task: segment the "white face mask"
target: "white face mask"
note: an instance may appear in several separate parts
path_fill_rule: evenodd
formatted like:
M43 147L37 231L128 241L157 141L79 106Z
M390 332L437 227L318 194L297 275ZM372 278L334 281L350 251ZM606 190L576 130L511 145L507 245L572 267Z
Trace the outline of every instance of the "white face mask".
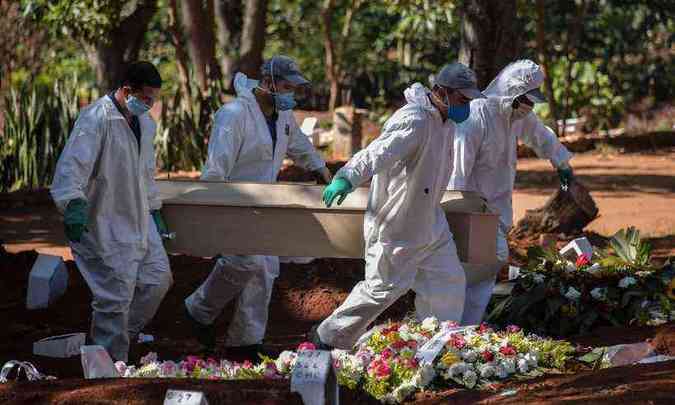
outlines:
M524 103L520 103L518 107L518 108L512 110L512 119L513 121L521 119L528 115L533 110L533 106Z

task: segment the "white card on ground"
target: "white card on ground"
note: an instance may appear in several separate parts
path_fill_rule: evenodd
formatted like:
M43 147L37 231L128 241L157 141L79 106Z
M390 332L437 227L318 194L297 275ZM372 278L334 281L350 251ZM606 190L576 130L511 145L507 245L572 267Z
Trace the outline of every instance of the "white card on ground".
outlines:
M166 393L163 405L208 405L208 402L203 392L198 391L194 391L178 390L169 389Z
M296 392L300 394L305 405L310 405L339 404L339 398L337 380L332 365L332 360L330 352L318 350L304 350L299 352L296 361L291 377L291 392Z

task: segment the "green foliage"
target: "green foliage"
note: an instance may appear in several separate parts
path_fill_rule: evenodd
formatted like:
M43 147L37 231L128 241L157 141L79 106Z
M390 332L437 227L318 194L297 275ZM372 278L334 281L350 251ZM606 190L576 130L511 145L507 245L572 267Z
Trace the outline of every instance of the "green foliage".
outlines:
M537 333L559 336L566 336L586 332L599 325L623 325L652 323L657 318L670 319L675 303L675 295L672 291L675 272L670 265L658 269L650 263L650 250L648 244L640 241L639 232L633 228L618 232L610 242L610 248L596 252L597 260L593 266L578 260L576 264L566 260L554 250L546 250L539 247L531 248L528 253L528 266L521 271L520 277L516 280L512 295L494 300L487 320L501 325L516 324Z
M80 105L79 89L77 76L65 81L56 81L51 88L27 84L12 90L5 100L5 124L3 141L0 145L0 191L7 191L25 187L33 188L47 185L51 181L57 160L77 116Z

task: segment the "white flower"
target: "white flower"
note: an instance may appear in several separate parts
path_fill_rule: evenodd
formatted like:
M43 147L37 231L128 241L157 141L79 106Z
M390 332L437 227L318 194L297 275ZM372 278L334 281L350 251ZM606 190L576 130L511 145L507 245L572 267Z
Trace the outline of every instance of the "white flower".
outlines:
M515 373L516 369L516 364L515 360L511 359L504 359L500 363L508 375Z
M526 373L529 371L529 367L528 363L526 359L522 358L523 359L518 360L518 369L520 373Z
M537 273L533 275L533 279L536 284L540 284L544 282L545 280L545 276L542 274Z
M566 261L565 266L565 270L568 272L573 272L577 270L575 263L573 263L570 261Z
M118 361L114 363L114 365L117 371L119 376L125 376L125 373L127 369L127 366L125 362L123 361Z
M413 383L408 381L400 385L393 391L392 395L397 403L401 403L409 396L417 390L417 386Z
M130 366L128 366L125 370L124 377L127 378L131 378L136 377L136 367L132 365Z
M462 362L458 362L449 367L446 373L449 377L459 376L463 374L468 370L468 366L466 363Z
M637 282L635 278L630 276L627 276L620 280L618 286L621 288L626 288L632 285L636 284L636 282Z
M478 370L479 370L481 379L482 378L486 378L487 379L492 377L496 375L497 370L496 369L492 364L487 363L479 366Z
M593 298L599 301L605 301L607 297L607 289L605 288L596 287L590 293Z
M435 317L428 317L423 320L423 321L421 325L422 329L426 330L427 331L434 332L439 326L439 322L437 318Z
M536 353L532 352L525 354L524 358L527 362L528 366L531 368L537 367L538 363L538 357Z
M472 370L467 370L464 374L462 380L463 383L466 387L471 389L471 388L475 387L478 377L476 373Z
M297 355L295 352L289 351L283 351L275 361L275 365L278 371L283 374L290 372L294 365Z
M478 353L474 350L467 350L463 351L462 356L463 360L469 363L471 363L475 362L478 356Z
M398 331L399 337L403 340L414 340L414 336L407 324L405 324L400 327Z
M567 298L572 301L577 300L581 297L581 293L573 287L569 287L567 291L564 295Z
M433 379L436 375L436 372L432 364L424 362L420 364L420 365L418 370L413 378L412 382L414 386L421 389L427 386Z

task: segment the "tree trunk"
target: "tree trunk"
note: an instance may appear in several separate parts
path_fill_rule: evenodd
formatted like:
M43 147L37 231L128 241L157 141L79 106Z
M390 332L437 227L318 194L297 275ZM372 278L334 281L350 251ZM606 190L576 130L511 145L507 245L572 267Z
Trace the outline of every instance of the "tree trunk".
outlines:
M585 226L598 216L598 209L593 199L586 188L577 181L573 181L570 185L568 191L557 190L541 208L526 211L525 217L520 221L511 232L510 236L517 239L532 235L544 233L561 233L569 235L576 234L582 231Z
M199 0L182 0L181 3L182 20L185 32L185 35L188 40L188 50L191 57L196 79L201 93L205 94L208 89L209 80L218 75L217 65L215 59L214 11L212 2Z
M559 135L558 124L559 117L558 106L555 99L555 95L553 89L553 80L550 67L550 59L549 46L546 42L545 0L536 0L536 12L537 16L536 25L536 41L539 61L545 73L545 79L544 84L550 110L553 121L553 128L557 135Z
M216 22L219 47L223 50L223 54L220 59L221 72L225 85L229 88L238 62L243 20L243 11L242 0L214 0L216 3Z
M461 18L461 40L459 60L473 69L476 73L479 87L484 89L502 68L517 57L519 50L519 34L521 27L514 23L516 20L516 0L504 0L500 1L484 0L465 0L460 10Z
M322 29L325 57L325 75L330 84L330 89L329 108L333 112L340 102L341 90L338 75L336 48L332 33L332 23L335 4L335 0L325 0L321 9Z
M245 5L244 15L241 39L241 54L239 64L241 71L250 77L258 78L260 75L260 68L263 61L262 54L265 46L266 21L268 0L248 0Z
M168 29L170 33L172 42L174 46L176 54L176 59L180 86L183 96L181 100L184 106L187 107L191 105L192 99L192 89L190 85L189 64L189 58L184 46L184 40L180 29L178 15L179 15L176 3L176 0L170 0L168 12L169 20L169 25Z
M88 46L88 55L94 66L99 89L103 92L111 91L120 85L127 64L136 61L150 21L158 9L156 0L139 1L135 11L122 20L105 35L106 42L101 42Z

